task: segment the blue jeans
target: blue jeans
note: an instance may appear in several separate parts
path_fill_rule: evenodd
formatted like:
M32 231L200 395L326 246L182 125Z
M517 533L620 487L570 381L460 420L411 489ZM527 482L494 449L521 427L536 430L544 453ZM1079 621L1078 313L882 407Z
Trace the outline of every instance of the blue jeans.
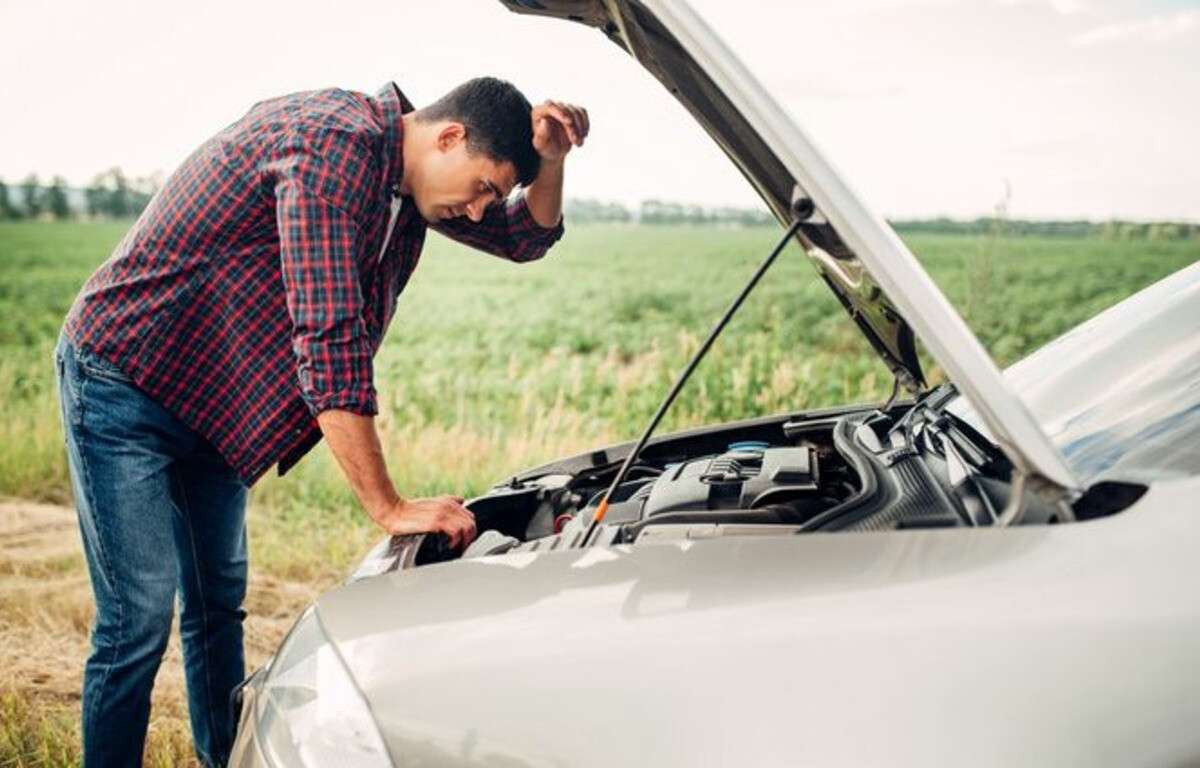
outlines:
M150 694L170 632L177 588L180 602L180 623L190 719L197 754L204 765L223 765L228 759L234 728L228 705L230 692L244 676L242 605L246 588L245 486L208 443L135 386L120 370L61 339L55 353L61 409L72 484L96 606L91 652L85 667L82 700L82 730L85 767L140 765L150 710Z

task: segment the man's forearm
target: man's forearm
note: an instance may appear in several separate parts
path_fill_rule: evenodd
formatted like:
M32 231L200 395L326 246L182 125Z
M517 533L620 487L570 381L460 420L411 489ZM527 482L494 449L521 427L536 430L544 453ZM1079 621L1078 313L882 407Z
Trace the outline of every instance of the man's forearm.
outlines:
M332 409L318 415L317 420L322 431L358 499L375 522L391 535L403 535L426 533L444 533L453 548L465 547L477 535L474 515L463 506L463 498L458 496L443 496L421 499L403 499L397 492L389 477L373 418L342 410Z
M320 413L317 417L318 423L333 453L361 504L373 518L377 519L397 504L400 498L389 476L373 417L342 410L332 409Z
M564 175L564 162L562 158L552 161L543 159L538 175L526 191L526 204L534 220L542 227L549 228L556 226L561 218Z

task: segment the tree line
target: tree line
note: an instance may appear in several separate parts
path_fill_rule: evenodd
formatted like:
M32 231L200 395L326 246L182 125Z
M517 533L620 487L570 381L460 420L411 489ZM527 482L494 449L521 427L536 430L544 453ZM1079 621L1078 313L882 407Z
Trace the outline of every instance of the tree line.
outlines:
M0 178L0 220L32 219L37 220L63 220L79 218L96 219L100 218L119 219L137 216L145 208L161 184L158 175L130 178L117 166L97 174L89 185L81 189L69 187L62 176L54 176L48 184L43 184L37 175L32 173L19 183L11 186Z
M1138 222L1118 220L1108 220L1099 222L1084 220L1025 220L1002 217L980 217L972 220L959 220L944 218L917 220L898 220L890 222L897 231L905 233L935 233L940 234L1029 236L1075 238L1091 238L1116 241L1135 240L1163 241L1200 239L1200 223L1162 221L1154 222Z
M889 220L889 224L899 232L906 234L926 233L989 236L995 235L1161 241L1200 239L1200 223L1162 221L1156 222L1065 220L1021 220L999 215L964 220L945 218ZM654 225L720 225L746 227L775 226L777 221L767 210L727 207L709 207L654 199L642 201L638 208L630 208L621 203L586 199L568 199L564 215L573 222L636 223Z
M656 225L670 224L756 226L766 226L774 223L774 218L764 209L755 209L728 207L706 207L694 204L654 199L643 200L635 210L621 203L584 198L567 199L563 216L574 222L636 223Z
M69 188L62 176L55 176L45 186L34 173L11 187L0 178L0 220L123 219L139 215L162 184L158 175L129 179L118 166L98 174L86 188ZM895 220L888 222L898 231L906 234L925 233L990 236L998 235L1162 241L1200 239L1200 224L1184 222L1153 222L1066 220L1051 221L1011 219L1002 215L967 220L944 218ZM564 215L574 223L622 223L652 225L709 225L747 227L775 226L775 218L765 209L705 206L650 198L634 208L619 202L574 197L566 201Z

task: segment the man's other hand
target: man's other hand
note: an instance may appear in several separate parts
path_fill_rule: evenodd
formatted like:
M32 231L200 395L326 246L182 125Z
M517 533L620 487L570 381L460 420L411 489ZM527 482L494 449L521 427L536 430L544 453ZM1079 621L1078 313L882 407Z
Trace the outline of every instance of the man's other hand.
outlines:
M473 513L463 506L463 497L446 495L435 497L405 500L401 498L381 514L374 516L375 521L389 534L396 535L427 533L445 533L453 549L465 548L476 536L476 525Z
M572 145L581 147L590 130L590 122L586 109L575 105L556 101L546 101L532 109L531 116L533 124L533 147L544 161L556 162L562 160L570 150Z

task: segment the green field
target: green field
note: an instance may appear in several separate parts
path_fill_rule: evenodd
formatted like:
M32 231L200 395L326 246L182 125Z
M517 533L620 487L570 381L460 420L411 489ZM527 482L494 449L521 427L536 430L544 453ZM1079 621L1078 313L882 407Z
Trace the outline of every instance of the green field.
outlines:
M382 439L397 483L403 494L476 493L513 472L565 453L635 436L690 353L778 236L777 230L599 225L570 227L566 237L543 262L516 266L431 237L421 265L403 298L376 365ZM1145 285L1200 258L1200 243L922 235L905 238L1000 363L1005 365ZM886 396L891 381L808 263L795 250L779 260L697 372L663 429ZM0 765L72 765L78 761L78 684L92 607L70 514L45 507L14 529L25 544L0 551L0 646L0 701ZM63 316L85 278L106 257L129 224L0 223L0 496L68 504L69 490L53 385L52 349ZM265 658L310 595L337 582L378 533L360 512L325 449L320 447L285 478L268 476L251 493L251 578L247 643L251 665ZM160 677L147 752L149 765L189 763L190 746L176 666ZM26 546L41 527L42 548Z
M376 361L383 438L401 493L477 492L510 472L569 451L635 435L687 357L778 235L773 229L597 226L574 227L544 261L526 265L508 264L433 236ZM890 379L802 256L794 250L778 262L718 343L664 423L666 428L887 396ZM919 235L909 238L909 244L1002 366L1130 293L1200 257L1200 244ZM64 502L68 493L52 384L51 353L61 319L85 277L107 256L127 224L0 223L0 394L6 414L0 428L0 495ZM360 519L330 457L319 448L285 479L269 477L255 490L254 503L299 521L333 517Z

